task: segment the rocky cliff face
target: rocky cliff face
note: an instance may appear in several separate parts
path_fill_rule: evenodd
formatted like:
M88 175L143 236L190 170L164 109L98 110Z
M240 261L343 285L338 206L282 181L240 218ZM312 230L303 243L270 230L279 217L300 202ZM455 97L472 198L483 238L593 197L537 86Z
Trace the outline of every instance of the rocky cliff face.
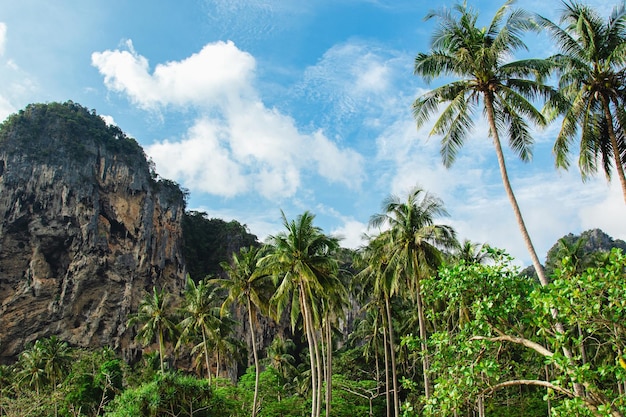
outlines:
M0 359L15 356L29 341L54 334L76 346L95 347L107 345L123 351L132 348L132 335L126 331L127 316L153 286L180 293L184 283L181 219L184 213L184 197L178 186L168 181L157 181L140 147L116 127L107 126L100 117L73 103L32 105L7 120L0 129Z

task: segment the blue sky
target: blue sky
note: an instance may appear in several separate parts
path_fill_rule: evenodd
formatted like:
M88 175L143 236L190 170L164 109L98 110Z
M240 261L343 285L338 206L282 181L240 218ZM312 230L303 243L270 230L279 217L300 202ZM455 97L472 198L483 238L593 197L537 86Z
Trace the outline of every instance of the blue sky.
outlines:
M306 2L282 0L113 0L96 2L23 0L3 3L0 14L0 120L30 103L72 100L97 112L139 141L163 177L175 180L190 191L189 209L206 211L210 217L240 221L262 239L281 230L280 210L290 219L307 210L315 214L317 224L327 232L344 237L343 246L358 247L370 216L380 211L382 200L392 193L402 197L416 184L441 198L451 216L438 221L455 227L460 238L505 248L525 266L530 263L501 183L495 156L484 122L480 121L451 169L444 168L439 157L439 138L428 136L429 126L417 130L411 115L411 102L431 87L412 74L413 59L418 52L427 52L434 23L422 21L427 11L455 3L414 0L313 0ZM563 235L598 227L616 238L626 239L625 206L616 180L610 185L602 175L583 184L576 166L567 171L555 170L551 149L558 125L536 132L533 162L522 164L509 154L508 161L513 187L541 261L552 244ZM524 0L517 5L556 20L561 2L554 0ZM542 36L528 36L529 55L546 56L553 51L550 41ZM501 2L474 0L467 3L479 10L485 25ZM586 2L607 14L612 5L600 0Z

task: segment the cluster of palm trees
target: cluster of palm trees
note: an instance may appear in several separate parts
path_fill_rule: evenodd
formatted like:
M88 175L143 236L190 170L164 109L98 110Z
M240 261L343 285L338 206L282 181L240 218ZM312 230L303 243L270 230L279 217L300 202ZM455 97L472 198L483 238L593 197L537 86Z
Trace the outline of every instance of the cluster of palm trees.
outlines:
M336 254L340 241L323 233L321 229L313 225L314 216L307 212L288 222L283 213L283 220L286 231L271 237L266 246L244 248L234 254L231 261L221 263L225 278L206 278L197 283L188 278L184 301L179 311L181 320L173 319L168 302L169 294L155 288L141 303L138 311L128 322L129 326L140 324L137 336L144 344L158 343L160 368L164 372L164 352L166 339L172 340L178 335L176 347L181 347L190 342L194 343L192 353L200 353L210 379L212 368L209 357L211 351L219 352L216 346L226 336L221 332L225 320L229 320L229 306L234 303L246 311L256 373L252 417L259 411L257 401L260 369L255 332L258 316L265 315L280 320L283 314L288 315L293 328L299 325L307 339L310 361L310 374L312 398L312 416L320 416L323 380L327 380L326 403L329 407L332 326L343 316L342 312L347 298L345 288L341 282ZM218 357L215 362L219 368L220 361ZM323 359L322 344L325 348Z
M584 180L601 166L609 179L614 170L620 181L626 202L626 178L623 173L626 157L626 113L623 108L626 103L626 4L616 7L606 21L591 8L575 1L564 1L560 25L545 18L512 8L513 0L509 0L498 10L490 24L484 28L477 26L478 14L464 3L428 14L427 19L437 18L439 25L433 36L431 52L418 54L415 60L415 73L428 81L444 76L452 76L460 79L434 89L415 100L413 107L418 127L424 124L435 114L440 114L430 134L442 135L441 152L444 165L451 165L473 126L479 109L485 115L497 157L504 188L512 206L522 235L541 283L546 286L548 281L536 253L511 186L501 143L501 135L506 135L513 152L526 162L532 157L532 140L529 123L541 127L558 117L562 117L562 126L553 146L557 166L567 168L574 139L580 135L578 164ZM552 36L559 53L545 59L510 60L515 51L527 48L521 36L526 32L544 30ZM546 82L552 74L558 76L558 86L554 87ZM545 100L544 110L538 110L534 104L540 99ZM440 105L445 103L446 107L439 113Z
M401 299L417 305L417 322L423 349L422 355L425 394L429 396L431 389L428 374L428 355L425 342L428 337L419 279L435 273L447 254L454 252L467 257L479 256L471 244L459 245L452 227L434 223L438 217L447 215L441 200L419 188L414 188L405 201L394 195L384 201L382 213L372 216L370 224L377 232L367 245L350 259L359 271L354 277L340 267L344 262L338 238L327 235L313 223L315 216L307 211L291 221L282 214L284 231L268 238L267 243L260 247L242 248L230 261L221 263L224 273L224 278L208 278L197 283L189 278L185 299L179 310L179 320L170 319L167 310L167 294L156 289L143 300L137 313L129 321L129 325L141 323L137 336L146 344L157 343L163 372L164 339L179 334L177 348L193 341L192 352L202 357L209 377L211 373L210 353L222 321L229 316L229 307L234 303L246 311L255 369L255 390L251 413L254 417L259 411L258 395L260 364L255 331L259 316L266 316L280 322L288 320L293 330L300 329L307 343L312 417L320 416L324 405L326 416L331 415L333 337L351 303L361 302L364 310L375 317L376 323L369 330L377 342L372 345L373 352L385 351L385 394L388 400L388 415L400 416L399 383L396 368L397 337L394 333L394 301ZM273 360L282 353L274 348L267 351L268 360ZM379 338L382 333L382 350Z

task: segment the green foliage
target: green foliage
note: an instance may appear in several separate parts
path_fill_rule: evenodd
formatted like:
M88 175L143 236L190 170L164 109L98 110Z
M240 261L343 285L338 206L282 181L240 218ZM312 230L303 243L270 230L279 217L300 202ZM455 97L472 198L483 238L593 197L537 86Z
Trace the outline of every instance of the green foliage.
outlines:
M567 256L548 287L540 286L532 280L519 275L507 256L501 255L490 265L460 263L442 268L438 277L424 281L426 299L440 308L430 313L431 322L440 330L432 334L428 341L433 355L431 371L436 383L434 395L424 404L425 415L442 416L473 409L482 397L486 409L506 414L501 405L503 399L515 395L516 407L525 407L527 415L545 415L545 402L543 406L537 401L542 392L552 401L554 415L606 415L626 412L624 395L619 395L617 386L626 380L626 371L620 361L624 354L626 334L626 290L622 281L626 273L626 257L619 250L612 250L605 264L579 272ZM412 349L420 349L419 340L409 335L402 342ZM562 323L564 330L556 331L557 323ZM576 383L585 389L578 390Z
M151 417L164 416L213 417L229 415L218 399L213 396L211 388L207 380L199 380L194 377L172 373L158 374L154 381L126 391L114 399L112 403L106 407L106 417Z
M208 219L206 212L190 211L185 213L182 223L184 239L183 252L188 271L193 280L197 281L209 275L218 275L221 271L220 263L231 260L232 254L238 251L243 247L258 246L257 237L249 232L246 226L234 221L226 222L220 219Z
M118 155L121 159L134 164L140 164L148 173L148 164L143 150L135 140L126 136L119 127L107 124L94 110L91 111L71 101L63 103L31 104L24 109L8 117L0 126L0 144L7 147L9 153L20 151L25 153L31 160L40 162L47 161L56 161L62 155L68 156L77 161L84 161L87 157L97 155L97 150L91 144L102 146L109 151Z
M114 399L116 395L123 391L123 380L126 366L120 359L116 358L113 352L109 348L94 352L77 352L77 359L74 363L70 374L63 387L65 394L66 409L71 410L81 410L82 414L92 416L100 415L104 406Z

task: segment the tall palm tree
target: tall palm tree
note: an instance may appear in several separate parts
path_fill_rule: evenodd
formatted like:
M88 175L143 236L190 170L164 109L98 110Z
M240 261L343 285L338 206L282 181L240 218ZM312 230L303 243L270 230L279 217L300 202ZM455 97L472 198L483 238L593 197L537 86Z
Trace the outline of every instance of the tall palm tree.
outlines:
M422 357L425 391L426 398L430 398L431 390L428 372L429 368L426 340L427 336L420 281L435 272L444 259L440 249L450 249L458 246L455 232L450 226L435 224L435 218L439 216L447 216L446 211L441 200L426 192L417 186L410 192L406 201L392 195L383 202L383 213L373 215L370 220L370 227L389 227L386 248L389 257L388 266L396 277L400 286L409 290L417 305L418 312L419 330L422 348Z
M131 316L127 324L130 327L140 323L141 326L137 333L137 337L142 343L147 345L157 341L159 348L160 370L164 374L164 346L166 337L171 338L175 335L176 325L172 319L169 302L169 295L163 290L159 290L154 287L152 294L147 294L140 304L137 313Z
M364 287L370 290L371 298L368 304L371 308L376 308L380 310L384 352L386 399L388 417L392 415L391 409L393 405L393 416L398 417L400 412L399 403L399 395L395 350L395 342L391 303L391 298L399 292L401 286L400 281L400 274L396 274L390 266L390 252L389 248L390 232L387 230L374 237L370 237L368 245L361 251L361 260L365 263L365 267L357 275L357 279L362 282ZM390 392L393 392L393 402L391 401ZM389 379L389 373L391 369L391 383Z
M340 320L345 316L345 312L348 308L348 298L347 287L337 275L330 277L332 281L326 286L326 290L323 295L322 304L322 321L323 331L321 339L324 343L326 349L325 356L325 369L324 374L326 385L325 401L326 409L326 417L329 417L331 413L332 391L332 369L333 347L333 330L336 330L336 326L340 325ZM346 278L345 273L343 277Z
M217 302L215 289L205 280L201 280L196 284L188 274L185 293L185 297L181 308L182 320L179 324L181 331L181 335L176 346L178 349L184 343L194 338L195 336L200 335L202 339L202 343L194 347L194 350L201 349L203 353L209 382L211 381L211 369L209 359L209 351L212 340L220 324L220 320L215 311Z
M278 318L289 305L291 324L294 329L301 316L303 329L308 343L311 374L312 405L311 417L319 417L321 405L321 379L323 374L319 347L319 341L321 302L324 293L335 284L338 264L334 254L339 246L338 239L325 235L320 228L313 225L314 215L306 211L290 222L282 212L283 224L286 230L269 238L271 246L270 253L261 260L261 266L274 276L278 287L270 302L275 306L275 314Z
M41 358L43 362L47 380L52 387L53 391L56 391L58 383L64 379L69 374L73 360L72 352L67 342L60 340L54 335L49 338L40 340ZM56 401L54 403L55 416L58 416L58 405Z
M624 109L624 99L626 75L626 7L624 3L615 7L606 21L595 11L588 6L574 1L564 1L561 19L562 27L542 17L537 18L539 22L551 34L561 52L551 58L556 62L559 79L559 89L568 100L560 132L554 146L557 166L567 168L571 144L579 129L581 133L580 144L579 167L584 180L588 175L596 172L600 156L604 170L609 180L613 164L620 181L624 198L626 202L625 152L624 131L626 124L626 113Z
M480 109L486 117L496 154L505 191L511 204L524 241L541 282L547 284L547 279L538 258L510 183L499 134L504 133L508 136L510 148L525 162L531 159L533 142L526 119L539 126L547 124L547 118L531 104L538 98L551 98L555 96L553 89L543 83L543 77L548 74L552 65L551 61L534 59L509 62L510 58L515 51L526 47L521 38L521 33L536 28L526 12L510 9L514 0L508 0L496 13L490 24L485 28L477 26L478 14L463 3L455 6L452 10L445 9L429 13L425 19L438 18L439 28L434 32L430 53L420 53L415 59L414 73L429 81L437 77L453 76L461 79L436 88L418 98L413 105L415 119L419 128L437 112L441 103L448 103L432 129L431 134L443 135L441 146L443 165L450 166L474 125L474 117Z
M257 266L259 260L263 254L262 249L252 246L248 248L241 248L239 253L234 253L231 262L223 262L219 264L229 278L223 279L214 279L210 281L228 293L221 307L223 313L232 303L242 304L248 312L248 322L251 334L253 355L255 368L255 390L253 400L251 417L256 417L257 409L260 371L255 332L254 331L258 312L265 313L267 312L270 293L269 276L262 274Z

